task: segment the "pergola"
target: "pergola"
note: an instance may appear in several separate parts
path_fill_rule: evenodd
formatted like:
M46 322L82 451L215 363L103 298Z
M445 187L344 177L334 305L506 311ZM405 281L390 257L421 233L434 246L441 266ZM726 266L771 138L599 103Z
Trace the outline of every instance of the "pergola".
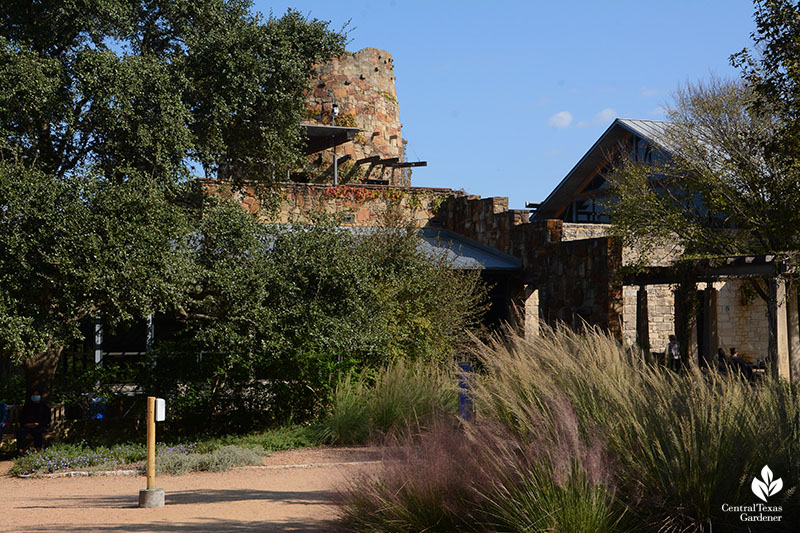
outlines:
M741 280L757 280L767 304L768 341L767 359L775 376L794 381L800 381L800 312L797 286L792 284L798 273L798 254L793 253L735 256L692 259L683 259L668 267L647 267L624 278L623 285L638 286L636 310L636 342L643 347L649 347L649 318L646 286L651 285L673 285L675 298L675 332L680 346L689 347L686 354L692 357L698 343L692 342L697 331L693 305L698 283L706 283L699 304L702 308L702 336L700 340L704 353L696 353L700 360L711 363L715 357L719 346L717 304L718 291L713 286L714 282L734 279Z

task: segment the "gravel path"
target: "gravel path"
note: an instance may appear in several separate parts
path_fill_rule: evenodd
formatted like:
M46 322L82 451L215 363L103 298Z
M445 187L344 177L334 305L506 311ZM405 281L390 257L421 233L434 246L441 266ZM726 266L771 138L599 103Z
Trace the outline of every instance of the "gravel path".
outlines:
M264 460L265 468L244 468L222 473L198 473L181 476L159 476L155 485L166 490L166 506L158 509L141 509L137 506L139 490L146 487L144 477L102 476L44 479L18 479L7 476L11 462L0 462L0 531L63 532L235 532L253 531L274 532L322 532L335 530L336 508L333 504L337 489L350 477L377 467L381 452L373 448L341 448L298 450L278 453Z

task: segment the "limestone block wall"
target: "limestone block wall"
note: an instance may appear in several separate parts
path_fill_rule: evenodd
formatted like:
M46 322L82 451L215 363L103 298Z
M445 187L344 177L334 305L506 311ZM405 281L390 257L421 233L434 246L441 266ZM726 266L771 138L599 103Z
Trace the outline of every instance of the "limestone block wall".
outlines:
M339 115L336 120L337 125L361 128L362 132L357 135L356 140L337 147L337 156L350 155L355 160L377 155L384 159L396 157L403 161L404 149L399 112L399 107L395 85L394 61L390 53L374 48L366 48L354 53L349 53L317 66L311 71L312 88L307 100L308 122L313 124L332 125L331 104L334 97L339 108ZM371 178L389 179L391 185L410 185L410 172L406 169L399 169L382 166L374 166L369 174ZM318 164L332 162L332 149L315 156ZM348 163L340 171L340 175L347 176Z
M438 217L446 228L521 259L525 268L530 268L538 250L547 243L561 242L563 238L563 223L559 220L538 221L530 224L527 210L508 210L508 198L504 197L481 198L473 195L452 196L441 207Z
M768 348L768 332L767 305L759 296L750 299L742 297L741 286L749 282L744 280L730 279L723 282L718 282L713 285L718 290L717 309L719 344L728 354L730 347L736 347L742 356L753 361L761 360L766 357Z
M560 220L549 220L530 223L527 210L509 210L507 197L482 198L475 196L450 197L443 205L438 217L446 228L522 259L525 276L528 280L525 323L529 328L540 321L553 324L559 321L578 326L582 319L610 330L621 337L622 287L617 275L621 264L621 251L605 236L567 240L566 236L574 237L600 234L600 228L595 228L596 234L584 232L584 228L568 227ZM537 320L527 317L533 310L538 298L538 313Z
M675 314L673 286L666 285L647 285L648 301L648 327L651 351L663 351L668 343L668 335L675 333ZM632 345L636 343L637 299L638 286L625 286L623 290L623 308L622 319L623 337L626 343Z
M419 227L426 226L446 199L464 194L463 192L444 188L409 187L390 187L375 185L341 186L336 187L328 185L288 183L279 184L276 192L279 196L279 205L276 213L263 208L255 187L250 186L231 192L230 187L215 181L210 181L205 184L209 188L223 188L237 200L245 210L260 215L265 221L281 223L308 223L313 214L340 214L342 225L363 226L377 226L386 225L386 212L391 210L406 220L411 220Z
M563 240L566 241L603 237L608 236L608 225L600 224L578 223L564 223L563 225L563 232L564 230Z
M620 339L622 334L623 295L621 282L616 278L621 264L621 252L610 238L599 238L560 242L545 247L543 253L537 254L535 271L538 275L538 285L540 293L540 318L551 325L560 321L578 328L584 321L608 330Z

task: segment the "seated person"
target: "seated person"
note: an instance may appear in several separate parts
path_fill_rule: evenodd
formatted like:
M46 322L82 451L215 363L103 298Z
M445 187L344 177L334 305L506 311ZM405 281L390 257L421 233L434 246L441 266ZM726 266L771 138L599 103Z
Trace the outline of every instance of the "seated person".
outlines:
M6 404L0 399L0 440L5 432L7 423L8 415L8 408Z
M43 437L48 425L50 421L50 410L48 406L42 402L41 395L38 390L34 390L31 396L25 403L20 414L19 423L20 427L17 433L17 447L20 455L24 454L27 446L27 437L29 434L33 436L34 446L37 451L41 450L43 443Z
M730 360L733 366L739 370L746 379L751 379L752 372L750 364L742 358L738 351L735 347L730 347Z

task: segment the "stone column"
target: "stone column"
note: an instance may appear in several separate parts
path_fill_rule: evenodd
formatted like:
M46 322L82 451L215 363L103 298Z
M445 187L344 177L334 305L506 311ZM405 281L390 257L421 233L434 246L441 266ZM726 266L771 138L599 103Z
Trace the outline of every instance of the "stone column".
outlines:
M708 283L704 291L703 312L704 325L703 323L703 345L706 353L700 354L701 360L704 360L706 365L714 368L717 355L717 351L719 346L718 333L717 301L718 291L714 288L712 283Z
M539 293L537 288L532 284L527 284L525 288L524 315L524 337L530 338L539 336Z
M644 353L646 359L649 359L651 350L649 334L649 323L648 306L647 289L645 285L641 285L637 290L636 305L636 337L637 343Z
M789 359L788 316L786 281L782 278L777 277L768 281L769 289L768 314L769 330L769 360L772 367L772 376L790 380Z
M800 382L800 298L798 298L798 291L796 287L792 287L789 293L789 297L787 300L788 322L789 352L789 370L791 382Z

